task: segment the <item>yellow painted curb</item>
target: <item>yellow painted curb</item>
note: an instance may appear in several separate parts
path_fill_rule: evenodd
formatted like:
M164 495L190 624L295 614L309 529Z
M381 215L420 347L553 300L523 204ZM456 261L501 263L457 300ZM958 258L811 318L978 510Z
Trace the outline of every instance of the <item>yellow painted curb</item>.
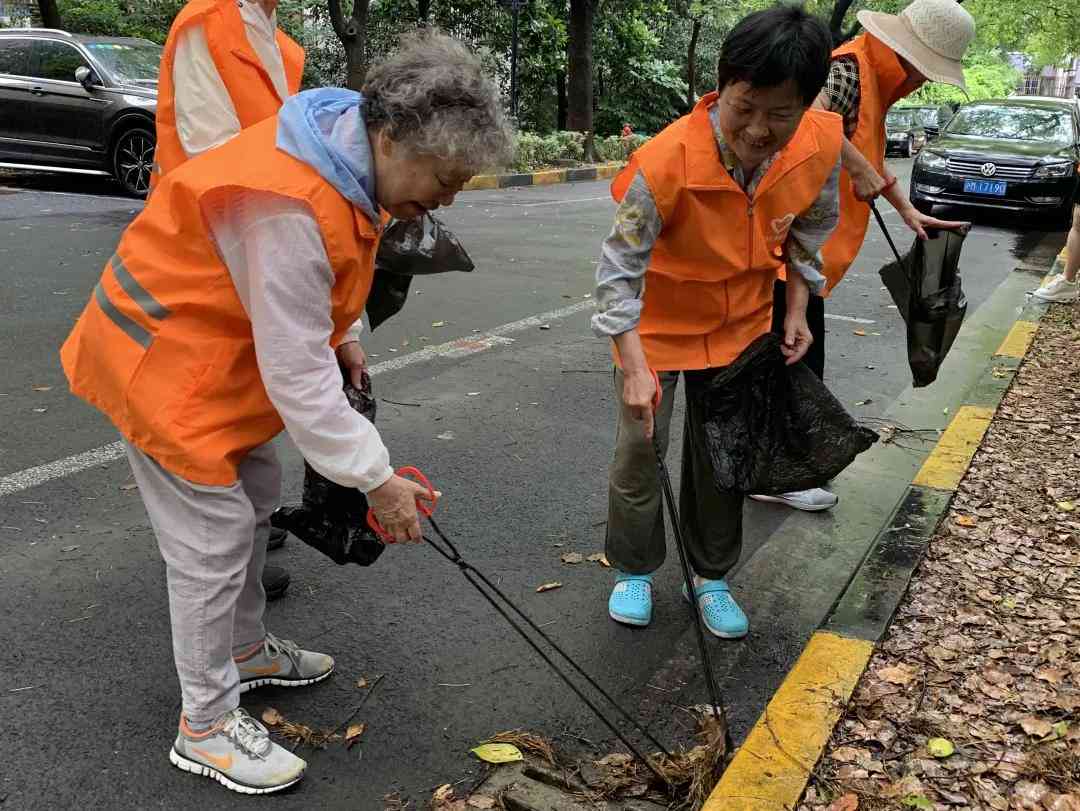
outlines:
M533 185L548 185L561 183L566 181L566 170L550 170L546 171L532 173Z
M851 695L873 652L874 643L819 631L812 636L806 648L770 702L704 805L701 811L780 811L795 807L844 707Z
M955 490L966 471L994 416L994 408L962 406L955 416L911 484L945 490Z
M478 175L470 179L462 188L464 191L494 189L499 188L498 175Z
M1038 329L1038 323L1030 321L1021 320L1016 322L998 349L995 355L1016 358L1023 358L1031 344Z
M614 177L623 168L623 164L616 163L597 166L597 179L609 179Z

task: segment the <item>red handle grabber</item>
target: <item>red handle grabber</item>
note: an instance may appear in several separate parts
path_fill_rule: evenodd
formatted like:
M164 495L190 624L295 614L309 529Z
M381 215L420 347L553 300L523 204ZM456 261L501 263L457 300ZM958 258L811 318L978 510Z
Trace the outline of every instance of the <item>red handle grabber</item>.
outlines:
M434 488L427 477L415 466L406 466L396 470L396 475L411 480L427 489L432 499L432 506L417 499L416 504L418 512L425 517L430 517L434 511L434 503L437 498ZM367 522L370 528L386 543L395 543L394 539L381 525L375 515L374 510L369 508L367 516Z

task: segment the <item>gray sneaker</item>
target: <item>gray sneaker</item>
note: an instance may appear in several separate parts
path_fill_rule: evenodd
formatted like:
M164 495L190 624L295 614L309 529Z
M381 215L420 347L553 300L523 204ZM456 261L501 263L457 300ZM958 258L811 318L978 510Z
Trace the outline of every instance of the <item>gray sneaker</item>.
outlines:
M181 770L214 779L230 790L246 794L266 794L282 790L298 782L304 775L306 762L272 741L266 728L240 708L221 716L209 730L199 733L193 731L182 716L176 741L170 752L170 761Z
M330 676L334 669L334 659L328 655L302 650L293 641L276 638L273 634L267 633L264 643L248 656L235 660L240 676L240 693L265 685L297 687L316 683Z

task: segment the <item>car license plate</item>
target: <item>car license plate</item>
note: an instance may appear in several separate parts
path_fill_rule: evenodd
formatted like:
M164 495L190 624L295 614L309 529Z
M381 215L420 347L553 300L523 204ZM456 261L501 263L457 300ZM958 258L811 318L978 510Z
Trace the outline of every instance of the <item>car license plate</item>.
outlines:
M963 189L965 193L970 193L987 195L1002 196L1006 195L1007 183L1003 181L973 180L965 180Z

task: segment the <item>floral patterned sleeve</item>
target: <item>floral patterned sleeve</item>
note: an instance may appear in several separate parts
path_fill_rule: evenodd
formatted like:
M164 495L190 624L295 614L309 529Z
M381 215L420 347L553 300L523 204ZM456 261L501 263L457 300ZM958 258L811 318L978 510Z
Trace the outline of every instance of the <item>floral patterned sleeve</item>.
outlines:
M822 295L826 284L826 277L822 274L823 262L820 250L835 229L839 220L839 197L838 190L841 165L838 161L815 202L794 220L788 234L785 251L789 268L798 272L807 282L813 295Z
M591 320L593 332L600 337L615 336L636 328L639 323L645 286L645 276L653 247L662 228L662 221L651 192L642 174L637 172L616 212L613 229L604 242L596 274L595 313Z

